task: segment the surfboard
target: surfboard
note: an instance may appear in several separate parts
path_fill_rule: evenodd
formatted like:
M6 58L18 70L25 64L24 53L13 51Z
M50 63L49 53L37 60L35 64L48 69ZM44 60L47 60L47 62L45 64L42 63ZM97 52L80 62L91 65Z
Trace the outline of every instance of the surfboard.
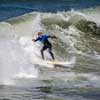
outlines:
M71 64L71 63L67 61L68 62L60 61L47 61L47 64L52 65L55 67L61 67L66 68L69 67L67 66Z
M47 64L58 65L62 65L66 64L66 62L58 61L47 61ZM68 62L67 63L68 65Z
M54 66L54 68L56 68L61 67L59 68L63 67L61 68L67 68L67 64L66 66L65 62L57 61L47 61L47 64L50 65Z
M75 61L75 58L72 58L71 61L56 61L42 60L36 62L35 60L34 64L39 65L50 68L60 67L69 68L67 67L72 67Z

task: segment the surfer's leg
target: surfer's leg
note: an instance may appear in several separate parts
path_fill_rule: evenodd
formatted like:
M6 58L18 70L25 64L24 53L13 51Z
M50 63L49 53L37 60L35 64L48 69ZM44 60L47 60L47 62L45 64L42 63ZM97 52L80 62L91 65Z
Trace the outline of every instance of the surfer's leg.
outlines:
M44 53L43 53L46 48L44 45L43 48L41 50L42 59L44 59Z
M49 50L49 52L53 60L55 60L54 54L52 52L52 45L48 48Z
M42 59L44 59L44 57L43 50L41 50Z
M55 60L54 54L50 51L48 52L50 53L53 60Z

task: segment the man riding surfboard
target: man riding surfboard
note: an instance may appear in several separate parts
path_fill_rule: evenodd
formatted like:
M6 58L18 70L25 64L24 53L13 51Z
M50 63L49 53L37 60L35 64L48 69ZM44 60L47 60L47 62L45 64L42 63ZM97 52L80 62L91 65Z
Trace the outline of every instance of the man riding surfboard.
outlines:
M44 53L43 52L47 49L48 49L51 56L54 61L55 59L54 54L52 52L52 45L49 41L48 38L57 38L55 36L45 35L47 34L42 34L42 32L38 32L38 37L36 39L32 39L32 41L37 42L35 41L40 41L43 45L42 49L41 50L42 59L44 59Z

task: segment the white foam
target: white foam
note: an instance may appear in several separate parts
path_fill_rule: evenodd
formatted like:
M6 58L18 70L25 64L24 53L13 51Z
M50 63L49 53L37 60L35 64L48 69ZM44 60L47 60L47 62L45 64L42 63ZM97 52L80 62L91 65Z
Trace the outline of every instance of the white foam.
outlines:
M37 76L30 74L22 73L22 72L14 76L14 78L37 78Z
M13 81L13 77L18 73L21 71L21 67L24 71L23 75L24 74L26 74L26 73L34 75L32 76L37 76L37 69L35 69L33 64L31 64L31 63L23 50L23 48L19 45L18 41L15 40L17 39L13 40L15 39L11 40L5 39L4 41L4 39L0 41L0 52L1 50L0 55L0 69L1 67L0 75L1 77L0 82L2 85L2 82L6 82L8 83L5 83L5 84L14 82ZM7 81L10 81L8 82Z

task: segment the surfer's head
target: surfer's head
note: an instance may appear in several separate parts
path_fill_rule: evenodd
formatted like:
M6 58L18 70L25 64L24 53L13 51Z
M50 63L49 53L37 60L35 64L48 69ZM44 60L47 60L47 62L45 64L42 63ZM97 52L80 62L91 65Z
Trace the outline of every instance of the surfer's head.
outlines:
M38 37L41 37L42 36L42 32L38 32Z

